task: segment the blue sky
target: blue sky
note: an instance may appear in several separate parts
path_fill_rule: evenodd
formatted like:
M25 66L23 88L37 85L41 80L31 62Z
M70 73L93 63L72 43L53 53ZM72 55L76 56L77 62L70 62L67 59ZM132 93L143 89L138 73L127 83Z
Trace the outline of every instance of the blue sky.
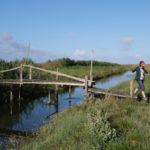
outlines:
M14 1L6 0L0 0L0 58L7 60L21 59L22 57L26 57L28 44L30 41L31 45L29 58L37 62L44 62L50 59L50 60L67 57L78 60L89 60L91 57L91 52L94 48L94 60L114 62L124 64L133 63L137 63L141 60L145 60L146 63L150 63L150 57L149 53L150 47L150 0L12 0Z

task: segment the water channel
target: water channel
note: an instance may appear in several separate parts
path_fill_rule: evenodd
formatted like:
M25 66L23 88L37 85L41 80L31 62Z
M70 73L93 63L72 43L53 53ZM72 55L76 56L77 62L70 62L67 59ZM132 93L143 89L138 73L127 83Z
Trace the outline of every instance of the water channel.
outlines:
M13 130L33 131L35 131L41 126L48 122L56 116L54 115L60 112L61 112L65 109L79 104L84 100L83 96L84 92L82 88L78 87L77 87L73 89L72 90L71 97L71 101L70 101L68 93L58 95L58 106L53 105L49 105L51 106L44 104L48 101L48 97L42 97L33 101L29 102L28 103L24 108L23 106L23 110L19 110L19 108L18 104L13 105L12 109L12 113L10 116L10 111L7 110L9 109L4 109L9 107L11 106L3 106L3 109L0 109L0 128L5 128ZM103 79L97 82L96 83L94 87L98 88L102 88L105 89L110 88L117 84L126 80L130 80L131 76L129 72L127 72L122 74L113 76L106 79ZM5 138L4 137L0 137L0 143L4 143L5 142ZM1 150L1 145L0 148Z

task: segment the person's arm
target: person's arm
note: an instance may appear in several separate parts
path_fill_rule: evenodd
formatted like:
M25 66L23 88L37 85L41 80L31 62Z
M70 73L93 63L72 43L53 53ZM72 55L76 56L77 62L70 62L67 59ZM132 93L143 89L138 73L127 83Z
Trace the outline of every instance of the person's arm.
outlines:
M145 73L150 76L150 73L144 68Z
M131 73L132 74L137 71L137 68L136 68L132 70Z

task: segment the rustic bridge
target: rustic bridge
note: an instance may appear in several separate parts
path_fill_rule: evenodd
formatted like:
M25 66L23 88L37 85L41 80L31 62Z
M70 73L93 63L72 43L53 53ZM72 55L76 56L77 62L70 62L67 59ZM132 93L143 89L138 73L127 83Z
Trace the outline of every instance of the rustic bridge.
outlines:
M13 68L5 70L1 70L0 73L4 73L14 71L19 71L20 76L19 79L0 79L0 84L16 84L22 86L20 85L28 84L32 84L49 85L56 85L56 94L58 90L58 86L69 86L69 92L71 91L70 88L72 86L76 86L83 87L84 91L84 93L86 96L88 92L92 93L108 95L120 97L133 97L133 78L131 79L130 86L130 95L124 94L126 93L122 93L115 91L107 90L95 88L91 88L94 82L92 79L91 74L90 72L90 80L88 80L88 76L85 76L85 79L73 76L58 72L58 70L56 71L48 70L30 65L21 64L20 66ZM32 71L35 70L40 71L51 74L56 76L56 80L54 81L49 80L33 79L32 76ZM28 79L24 79L23 76L23 71L25 68L29 69L29 72ZM58 80L58 76L65 77L69 79L71 79L75 81L60 81ZM49 104L51 103L50 98L50 90L49 93ZM12 99L12 92L10 92L10 99Z
M100 89L92 87L92 86L94 83L91 76L90 75L90 80L88 80L88 76L85 76L85 78L81 78L73 76L58 72L58 69L57 71L47 70L42 68L36 67L32 65L27 65L21 64L20 66L13 68L5 70L1 70L0 73L1 74L9 72L16 71L18 72L18 79L0 79L0 84L13 84L20 85L31 84L50 85L56 85L55 94L55 105L58 105L58 86L64 86L62 85L69 86L69 100L70 98L71 90L71 86L78 86L83 87L84 91L84 94L87 95L88 93L108 95L117 97L126 98L135 98L137 97L133 97L133 78L131 79L130 84L130 94L125 94L124 92L120 92L106 89ZM5 129L0 129L0 136L9 136L13 135L20 136L28 136L32 137L36 136L36 134L19 131L12 131ZM41 71L52 75L56 76L55 80L52 81L47 79L48 80L33 79L33 70ZM59 76L68 78L69 79L73 79L70 81L62 81L58 80L58 78ZM30 74L27 74L27 78L23 78L23 72L26 68ZM50 90L48 94L49 100L47 104L52 104L51 99ZM13 96L12 95L12 91L10 91L10 102L12 103ZM58 112L54 112L45 118L49 118L57 113ZM11 107L10 113L12 114L12 105L10 105ZM19 96L20 98L20 94L19 92Z
M19 85L28 84L35 84L52 85L59 85L76 86L82 86L82 87L87 85L90 86L92 82L89 80L88 79L86 75L85 79L84 79L77 77L76 77L62 73L50 70L48 70L41 68L30 65L22 65L22 63L19 67L11 68L13 69L4 70L0 71L0 73L2 73L18 70L20 71L20 79L4 79L0 80L0 84L21 84ZM52 74L53 75L60 76L76 80L76 82L70 81L71 82L65 81L58 81L57 77L55 81L44 80L44 81L36 79L32 79L32 70L34 69L40 71L41 71ZM25 68L29 68L29 79L27 80L28 79L23 79L23 69Z
M73 86L79 86L84 88L84 92L86 96L88 91L92 93L108 95L120 97L133 97L133 78L131 79L130 84L130 95L124 94L126 93L122 93L115 91L107 90L95 88L92 88L92 86L94 82L90 76L90 79L92 80L88 80L88 76L85 76L85 79L73 76L58 72L58 69L57 71L47 70L42 68L36 67L32 65L27 65L21 64L20 66L6 70L1 70L0 73L4 73L12 71L14 71L18 70L20 73L20 78L18 79L0 79L0 84L19 84L17 85L32 84L49 85L56 85L56 91L58 90L58 86L61 85L61 86L65 85L70 87ZM46 73L51 73L49 74L57 76L55 81L46 80L34 79L32 77L32 70L34 69L40 71L42 71ZM29 75L28 79L23 79L23 70L26 68L30 69L29 70ZM58 76L65 77L69 79L72 79L76 81L60 81L58 80ZM69 90L70 92L70 89ZM50 98L50 95L49 96Z
M56 93L58 90L58 86L69 86L69 91L71 92L70 88L72 87L70 86L76 86L83 87L85 95L87 95L88 89L88 87L91 87L93 83L93 81L92 80L88 80L88 76L85 76L85 79L73 76L58 72L58 68L57 71L48 70L30 65L21 64L20 66L5 70L2 70L1 69L0 74L15 71L19 71L19 76L21 76L17 79L0 79L0 84L16 84L22 86L20 85L31 84L48 85L56 85ZM47 73L51 74L56 76L56 80L50 81L52 80L48 80L34 79L32 78L32 74L33 70L41 71ZM24 79L23 76L23 70L25 70L26 69L30 70L29 71L28 79ZM70 81L66 81L68 80L62 81L58 80L58 78L59 76L68 78L69 79L73 79ZM12 91L10 91L10 99L12 102ZM49 104L51 103L50 100L50 90L49 93ZM75 81L72 81L73 80Z

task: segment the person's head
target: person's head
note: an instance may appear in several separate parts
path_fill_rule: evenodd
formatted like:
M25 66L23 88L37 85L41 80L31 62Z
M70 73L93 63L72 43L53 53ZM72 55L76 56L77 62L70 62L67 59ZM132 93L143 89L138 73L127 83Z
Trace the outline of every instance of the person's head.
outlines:
M144 61L140 61L139 66L143 68L144 66L145 68L145 64L146 65Z

